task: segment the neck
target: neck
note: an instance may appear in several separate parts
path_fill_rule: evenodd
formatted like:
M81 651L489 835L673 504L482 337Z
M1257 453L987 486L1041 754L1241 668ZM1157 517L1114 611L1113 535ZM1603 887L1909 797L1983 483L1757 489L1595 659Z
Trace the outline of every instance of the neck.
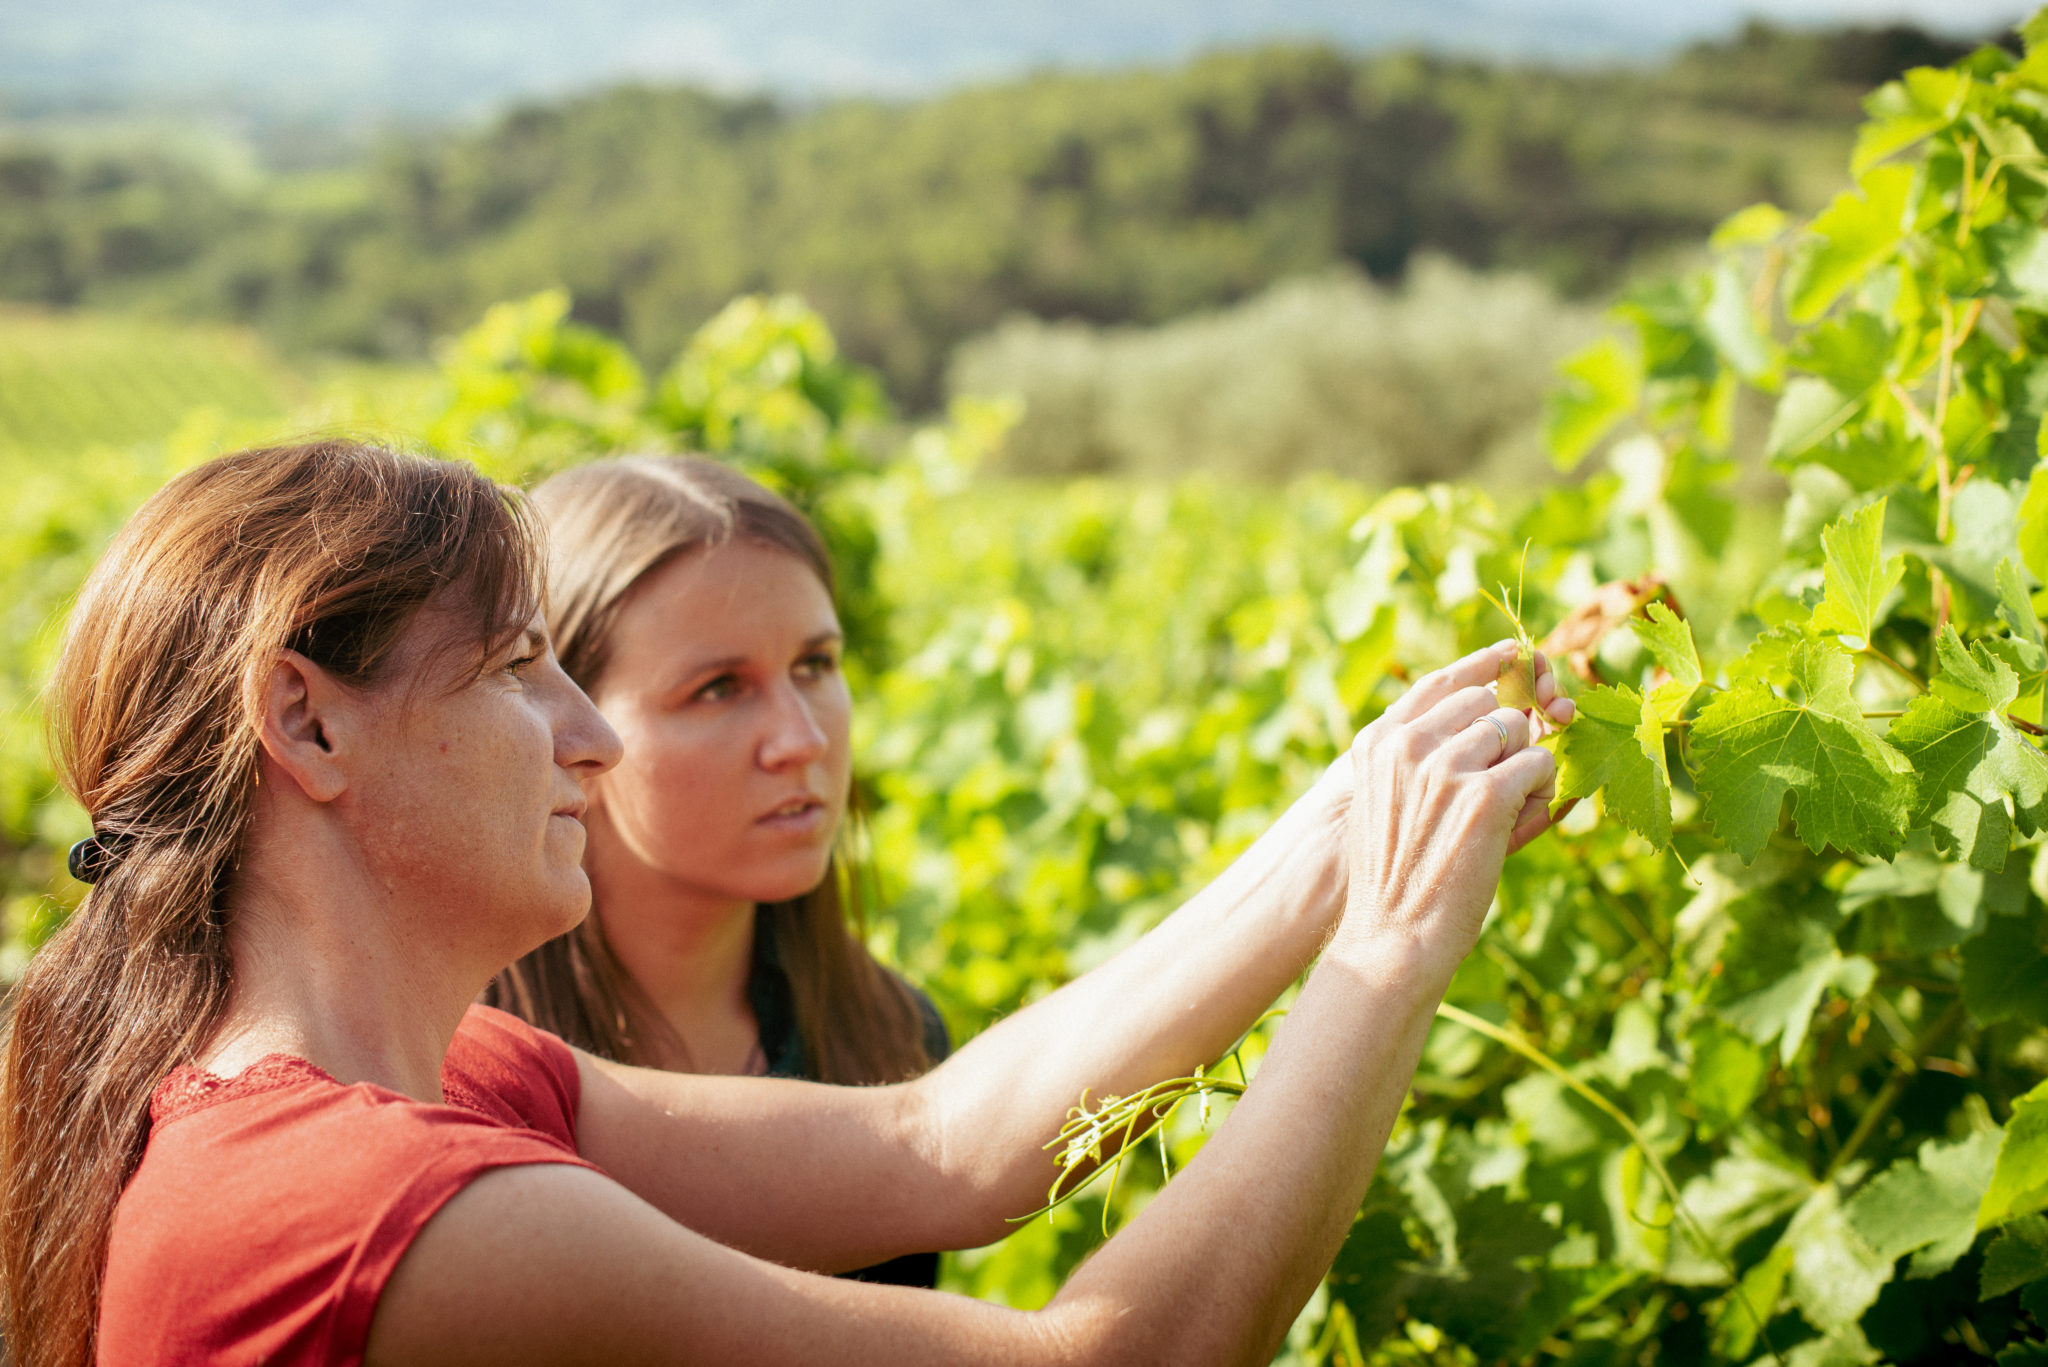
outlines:
M661 1066L687 1071L730 1074L746 1072L760 1040L747 990L754 953L755 905L684 886L635 861L591 860L595 912L613 956L669 1027L681 1048L681 1057L651 1059Z
M389 889L323 860L300 860L281 870L264 870L252 859L230 915L234 988L227 1019L198 1061L212 1072L231 1076L270 1053L302 1057L345 1084L369 1082L425 1102L441 1103L441 1065L463 1015L490 976L487 969L467 970L444 937L407 933L434 920L396 903Z

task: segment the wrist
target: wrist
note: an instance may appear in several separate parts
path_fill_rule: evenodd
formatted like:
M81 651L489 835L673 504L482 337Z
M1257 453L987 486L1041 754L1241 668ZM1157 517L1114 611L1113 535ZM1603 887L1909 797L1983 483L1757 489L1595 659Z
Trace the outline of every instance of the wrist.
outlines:
M1346 854L1346 830L1351 796L1348 781L1338 784L1328 774L1290 807L1277 825L1286 829L1297 871L1311 891L1311 905L1319 922L1327 928L1335 925L1345 909L1349 880L1349 866Z
M1385 988L1426 999L1431 1010L1444 995L1463 955L1453 952L1434 937L1416 934L1411 928L1373 923L1376 918L1351 914L1342 918L1321 957L1343 964Z

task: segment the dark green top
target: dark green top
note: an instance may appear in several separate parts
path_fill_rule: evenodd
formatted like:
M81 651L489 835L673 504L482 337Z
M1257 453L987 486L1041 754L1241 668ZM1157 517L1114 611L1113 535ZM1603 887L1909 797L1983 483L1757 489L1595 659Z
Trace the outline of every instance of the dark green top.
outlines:
M773 934L758 912L747 993L755 1015L761 1048L770 1076L815 1080L796 1023L792 986L775 952ZM938 1253L915 1253L842 1275L853 1279L899 1285L936 1287L938 1268ZM950 1033L935 1006L923 992L907 982L923 1022L926 1050L934 1065L951 1053Z

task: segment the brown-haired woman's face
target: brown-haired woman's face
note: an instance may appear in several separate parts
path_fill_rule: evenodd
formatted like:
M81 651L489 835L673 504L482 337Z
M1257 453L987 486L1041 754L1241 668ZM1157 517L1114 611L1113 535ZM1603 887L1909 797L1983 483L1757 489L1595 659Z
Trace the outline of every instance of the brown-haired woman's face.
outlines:
M574 925L589 908L589 884L583 868L585 784L619 758L619 738L554 659L541 619L497 652L473 678L460 645L449 649L447 623L431 610L407 628L383 682L339 704L354 715L348 730L363 739L346 803L360 831L376 877L435 910L438 922L469 915L479 932L502 938L493 953L509 958Z
M620 767L592 784L592 870L601 889L612 879L602 861L621 856L686 893L736 901L765 902L788 899L815 888L824 875L847 797L850 773L850 697L840 668L841 632L829 595L809 566L788 552L746 541L678 556L646 575L627 595L612 631L610 656L591 694L626 746Z

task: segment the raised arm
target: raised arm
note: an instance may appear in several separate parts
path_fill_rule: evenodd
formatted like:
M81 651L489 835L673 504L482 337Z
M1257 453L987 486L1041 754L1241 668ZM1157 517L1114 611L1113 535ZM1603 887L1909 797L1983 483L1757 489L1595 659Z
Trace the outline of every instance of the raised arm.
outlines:
M1009 1232L1008 1220L1040 1205L1056 1171L1043 1147L1082 1093L1125 1094L1216 1059L1307 966L1334 927L1345 898L1344 824L1352 806L1356 752L1341 759L1220 877L1151 932L1103 965L981 1034L926 1078L897 1087L848 1089L659 1073L585 1060L582 1149L622 1183L677 1220L734 1247L792 1265L829 1271L861 1266L904 1252L983 1245ZM1490 647L1422 679L1360 741L1415 721L1441 703L1486 711L1504 647ZM1547 665L1538 657L1537 694L1555 712L1568 715ZM1519 844L1543 828L1542 809L1521 812L1507 839ZM1375 776L1359 789L1371 809L1400 799ZM1499 743L1495 730L1474 720L1483 739Z
M627 1191L587 1171L519 1168L482 1177L439 1213L411 1248L385 1292L372 1330L369 1363L705 1362L894 1364L945 1363L1069 1367L1165 1361L1204 1364L1265 1362L1335 1253L1386 1142L1441 992L1476 937L1511 839L1540 827L1553 778L1549 754L1527 746L1528 721L1474 688L1447 687L1433 702L1412 697L1364 733L1352 753L1360 789L1376 799L1355 806L1348 820L1349 881L1345 917L1242 1100L1209 1146L1040 1313L1016 1312L921 1291L838 1282L762 1263L680 1227ZM1122 1022L1123 1013L1099 1005L1100 1018ZM920 1192L883 1193L908 1205ZM1011 1056L984 1050L990 1067Z

